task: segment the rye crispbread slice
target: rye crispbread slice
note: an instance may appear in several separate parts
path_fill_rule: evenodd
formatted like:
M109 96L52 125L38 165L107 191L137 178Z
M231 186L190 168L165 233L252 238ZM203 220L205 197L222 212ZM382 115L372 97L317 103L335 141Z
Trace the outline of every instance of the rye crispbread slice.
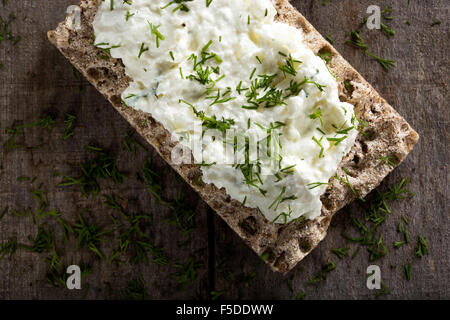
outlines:
M241 202L231 199L224 189L219 189L213 184L198 183L201 172L199 165L176 165L171 162L171 152L176 143L172 142L170 133L149 114L126 107L121 103L121 94L128 86L131 79L125 73L125 69L121 61L113 58L104 59L105 52L94 46L92 23L101 0L81 0L81 28L73 30L71 19L67 19L58 26L56 30L48 32L48 38L61 52L111 103L117 110L197 192L238 235L260 256L264 254L266 263L275 271L286 273L307 255L325 236L332 217L337 211L355 199L354 193L345 185L334 178L330 179L328 188L322 198L322 214L314 220L292 222L286 225L275 224L269 221L257 210L243 206ZM316 53L325 49L333 55L329 67L339 80L340 99L354 105L358 118L368 122L368 126L363 129L365 134L360 133L354 146L341 162L336 175L346 180L347 170L349 181L360 197L363 197L376 187L394 167L380 160L380 157L395 157L399 165L418 141L419 136L410 126L362 77L313 27L287 0L272 0L278 12L277 20L299 28L303 31L306 45ZM349 82L352 88L344 86L344 82Z

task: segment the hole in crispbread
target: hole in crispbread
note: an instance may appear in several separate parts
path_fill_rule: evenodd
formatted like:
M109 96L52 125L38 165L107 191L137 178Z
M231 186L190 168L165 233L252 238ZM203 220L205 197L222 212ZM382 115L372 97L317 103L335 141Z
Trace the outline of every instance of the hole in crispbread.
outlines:
M196 173L193 178L192 181L193 184L197 186L202 186L206 183L203 182L202 175L201 173Z
M339 98L341 102L349 102L352 98L353 92L356 90L351 82L353 80L347 79L340 83L339 88L340 89L339 93Z
M280 271L282 272L288 269L288 265L285 257L286 253L283 251L279 257L278 257L274 263L274 267Z
M321 197L321 201L326 210L332 211L334 207L332 199L330 199L330 192L326 191Z
M98 80L100 76L99 72L97 68L89 68L87 71L88 76L92 78L94 80Z
M367 154L368 152L368 147L366 143L365 142L361 142L361 148L363 153Z
M298 239L299 247L300 248L302 252L307 253L312 249L312 245L311 240L305 237L302 237Z
M274 259L274 255L271 249L267 249L261 254L261 258L264 262L268 262L271 263Z
M256 234L257 228L257 222L255 218L251 216L250 216L240 222L239 225L243 231L245 233L252 236Z
M349 97L351 97L355 89L351 82L351 80L344 80L344 87L346 92Z
M109 86L113 81L114 83L114 79L117 79L117 75L111 73L109 69L104 67L99 68L97 67L92 67L87 70L87 73L90 78L98 85L96 86L102 86L104 85Z
M332 61L333 57L334 57L331 48L328 46L324 46L326 47L322 47L318 52L318 56L320 57L328 64Z
M113 105L120 105L122 103L121 98L119 95L113 95L110 99Z
M371 112L374 114L379 114L381 111L380 106L373 104L371 104Z

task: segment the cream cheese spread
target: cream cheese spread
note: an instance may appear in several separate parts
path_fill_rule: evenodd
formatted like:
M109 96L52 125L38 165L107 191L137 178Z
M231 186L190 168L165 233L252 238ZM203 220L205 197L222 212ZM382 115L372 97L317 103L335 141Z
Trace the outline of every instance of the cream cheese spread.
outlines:
M122 95L123 104L149 113L172 133L173 138L192 150L196 162L202 165L203 181L225 189L232 198L243 202L245 206L257 208L270 220L276 223L286 223L299 218L312 219L320 215L322 205L320 198L343 157L355 143L357 133L353 105L339 101L337 81L324 61L302 43L302 31L286 24L273 21L277 12L270 0L128 0L104 0L94 19L95 45L110 53L112 57L121 59L132 82Z

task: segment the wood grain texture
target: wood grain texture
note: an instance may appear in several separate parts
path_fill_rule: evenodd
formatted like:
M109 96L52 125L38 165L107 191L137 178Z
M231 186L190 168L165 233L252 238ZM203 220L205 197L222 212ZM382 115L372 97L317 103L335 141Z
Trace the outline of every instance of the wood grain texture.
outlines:
M88 251L76 250L76 243L69 243L64 258L67 263L81 261L91 262L94 272L85 280L91 285L86 298L101 299L108 296L106 283L111 283L114 298L127 281L141 273L146 280L150 299L181 298L208 298L210 290L225 291L224 298L267 299L294 299L286 283L290 282L296 291L305 290L308 298L330 299L355 298L374 298L376 294L365 287L365 270L369 263L365 249L353 260L347 258L339 262L330 252L331 248L347 246L342 234L351 228L350 216L361 216L361 211L356 205L350 208L351 214L340 212L333 221L328 236L317 249L286 276L273 273L259 259L219 218L212 217L207 221L208 208L187 185L177 182L171 170L148 146L149 152L138 152L136 156L123 150L123 137L130 128L97 91L83 81L74 79L69 63L46 41L46 32L63 20L66 7L76 1L15 1L0 9L2 18L14 11L19 18L12 25L13 31L24 38L19 44L0 43L0 61L5 67L0 73L0 141L2 148L0 172L0 208L22 209L36 206L29 191L41 182L49 193L49 206L59 208L67 219L73 222L77 209L90 208L89 218L101 225L107 225L109 209L105 208L101 196L95 200L82 197L79 188L56 188L60 178L52 176L55 171L73 175L79 174L79 164L88 158L83 146L93 141L119 154L119 167L131 175L123 185L102 184L102 193L120 195L129 199L129 210L150 212L155 219L148 232L156 244L163 246L168 256L175 261L182 261L192 252L204 248L201 258L206 266L199 270L199 278L194 287L179 290L170 275L174 267L114 265L99 263ZM393 39L387 39L379 30L363 31L364 38L375 53L397 60L397 67L388 73L359 51L344 45L345 33L356 28L370 4L385 5L380 1L329 1L328 6L322 6L322 1L309 0L292 2L322 34L334 36L336 48L394 107L421 134L421 140L407 160L388 177L380 188L384 188L404 177L412 178L407 188L418 193L412 200L394 202L391 207L393 212L382 230L391 254L376 263L381 266L383 280L392 292L385 298L450 298L448 277L449 267L449 229L447 152L449 113L448 109L449 31L449 3L443 0L413 2L408 6L406 1L392 1L394 21L388 23L398 32ZM13 259L0 260L0 298L7 299L81 298L82 293L51 287L45 280L47 265L44 255L38 255L19 250ZM185 239L173 226L164 225L163 220L171 213L162 205L158 205L142 184L134 179L134 173L142 168L143 160L148 157L154 158L155 165L164 176L163 190L167 197L174 197L179 190L186 192L190 205L195 206L197 228L188 247L180 248L177 244ZM29 151L20 149L6 153L5 144L10 137L4 129L20 123L32 121L38 115L49 110L59 114L57 125L51 130L28 129L26 145L38 145L41 139L46 143L43 148ZM0 240L5 240L16 232L23 243L30 234L35 234L37 227L24 218L14 217L10 214L0 221ZM402 214L409 218L412 243L395 251L391 242L398 240L396 226ZM74 138L68 141L61 140L64 129L62 119L66 112L76 113L79 119ZM337 262L337 268L323 281L316 285L304 284L330 258ZM431 255L422 260L414 258L414 247L418 233L426 236L431 248ZM214 268L214 263L208 263L208 258L215 258L217 265L224 256L230 261L226 270L234 274L231 280L224 280L224 268ZM413 262L411 281L404 281L403 265ZM33 185L15 180L19 176L38 177ZM444 22L431 28L431 23L439 19ZM86 89L78 93L80 84Z

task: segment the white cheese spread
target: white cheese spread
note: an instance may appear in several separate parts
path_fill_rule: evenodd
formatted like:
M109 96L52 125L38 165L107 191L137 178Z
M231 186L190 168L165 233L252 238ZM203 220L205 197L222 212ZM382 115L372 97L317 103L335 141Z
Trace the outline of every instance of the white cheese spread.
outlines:
M102 1L94 22L95 45L109 52L112 57L122 59L128 76L133 80L121 97L125 105L149 113L172 133L173 138L193 150L195 161L202 165L203 181L225 189L228 194L248 207L257 208L270 220L276 223L286 223L302 217L312 219L320 215L322 205L319 197L325 192L328 180L335 174L339 163L355 142L357 134L353 105L339 101L337 81L328 69L326 63L302 43L302 30L274 21L276 11L270 0L194 0L188 1L152 0Z

